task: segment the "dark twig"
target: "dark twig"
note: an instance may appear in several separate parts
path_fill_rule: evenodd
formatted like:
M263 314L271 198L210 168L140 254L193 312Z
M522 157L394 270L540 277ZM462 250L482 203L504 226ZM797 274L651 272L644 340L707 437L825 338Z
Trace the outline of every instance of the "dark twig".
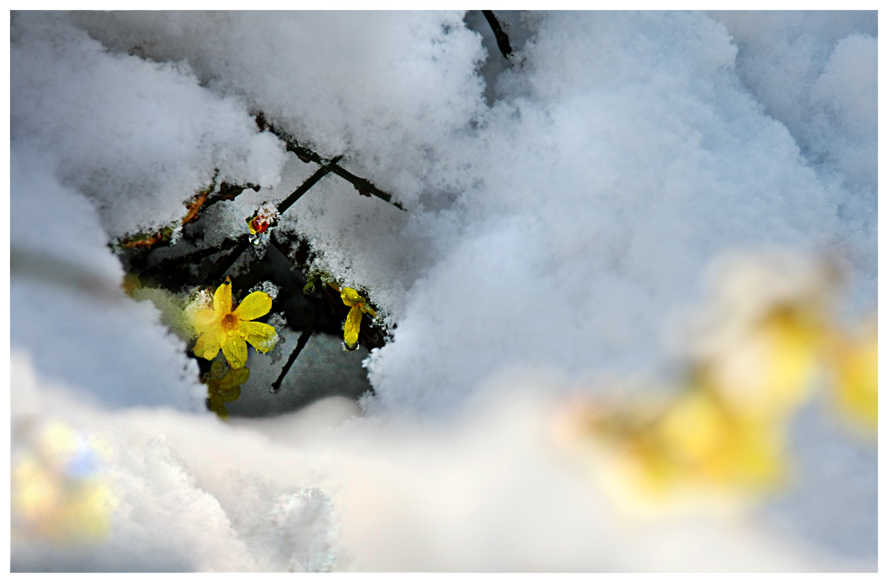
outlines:
M144 277L157 272L177 268L183 265L193 263L206 257L236 247L240 247L235 252L224 256L232 261L226 264L223 258L217 259L217 264L227 270L248 246L244 244L247 236L235 239L226 239L219 245L198 250L191 253L169 258L161 261L154 265L145 268L140 272ZM310 177L283 201L278 206L279 212L283 212L321 179L325 175L331 171L325 167L320 169ZM219 273L215 265L205 281L209 282L223 275L224 271ZM229 200L241 192L243 188L239 188Z
M308 325L301 334L294 350L290 355L279 376L271 385L271 392L275 393L279 392L283 380L296 360L298 356L306 345L313 332L319 317L319 310L314 307L311 319Z
M245 189L251 189L256 192L260 191L260 186L250 183L242 185L232 183L222 182L217 190L209 195L198 211L198 215L215 204L222 201L229 201L233 200L242 193Z
M500 24L493 11L489 10L482 10L482 12L490 26L495 36L498 47L504 58L510 61L510 55L512 54L512 50L508 36Z
M219 202L233 200L248 188L258 192L261 187L252 183L247 183L243 185L223 181L217 188L216 181L219 175L219 171L217 168L209 187L199 192L186 204L187 214L182 220L182 225L196 221L207 209Z
M240 257L249 245L249 236L245 234L237 239L237 243L231 252L218 258L205 279L205 283L214 283L219 280L227 271Z
M233 200L247 188L258 191L260 187L251 183L243 185L232 183L222 182L217 189L216 182L219 173L218 168L209 186L198 192L185 204L186 213L177 224L183 226L196 221L208 208L223 200ZM138 249L150 252L155 249L170 246L172 237L177 223L173 222L157 230L140 233L119 239L111 246L123 250Z
M314 174L307 179L291 194L277 205L278 212L282 214L331 170L330 165L322 165Z
M367 196L373 195L389 203L402 210L406 210L398 201L392 201L392 196L379 189L367 180L356 176L339 166L334 162L329 165L332 172L353 184L360 194Z
M260 129L269 131L285 143L287 151L294 152L304 163L314 162L324 167L329 167L330 171L351 183L361 195L368 196L373 195L393 205L402 210L407 210L399 203L392 200L392 195L380 189L367 179L361 178L351 173L337 164L341 156L328 160L306 147L299 144L297 140L286 132L277 128L266 119L261 111L256 117L256 124Z
M238 259L249 246L249 237L243 234L239 239L239 241L232 252L218 259L211 269L205 280L206 283L213 283L220 279L225 273ZM330 170L329 166L322 166L299 186L295 191L277 205L278 212L282 214L329 172Z
M321 167L305 181L292 193L277 205L278 212L282 214L327 174L332 172L353 184L363 196L373 195L405 211L400 203L392 201L391 195L379 189L369 181L354 175L338 165L341 156L325 159L309 149L299 145L286 134L278 131L270 124L266 122L264 117L261 113L256 116L256 123L261 129L270 131L285 142L287 150L295 153L303 162L315 162ZM204 191L199 203L193 211L189 209L189 222L194 219L202 209L222 200L232 200L246 188L258 188L250 183L245 186L222 184L219 191L210 196ZM234 250L216 261L204 281L208 283L215 282L232 266L247 248L250 242L246 236L238 239ZM187 256L188 259L197 259L229 248L233 245L227 239L223 244L215 248L205 249ZM185 258L175 258L161 264L166 267L183 262Z
M195 263L206 257L235 247L240 243L240 239L225 239L221 244L215 247L201 249L188 254L172 257L145 268L141 271L140 275L144 277L150 277L156 273L173 269L177 269L184 265Z

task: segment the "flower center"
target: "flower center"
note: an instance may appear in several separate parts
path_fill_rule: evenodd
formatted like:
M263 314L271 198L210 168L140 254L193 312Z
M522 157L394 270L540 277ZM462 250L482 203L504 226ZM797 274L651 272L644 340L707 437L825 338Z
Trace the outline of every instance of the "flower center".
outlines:
M227 332L237 329L239 321L237 317L234 313L230 313L223 317L221 324L223 329Z

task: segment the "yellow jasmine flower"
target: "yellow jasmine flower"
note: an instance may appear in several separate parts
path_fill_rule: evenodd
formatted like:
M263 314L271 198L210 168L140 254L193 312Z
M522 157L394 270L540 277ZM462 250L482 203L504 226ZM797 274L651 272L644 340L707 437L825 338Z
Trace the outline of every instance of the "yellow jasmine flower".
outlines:
M250 373L248 368L231 369L225 370L225 365L220 361L214 361L210 373L205 377L204 381L208 388L208 408L216 413L218 417L224 420L229 419L225 403L237 400L241 393L241 385L249 379Z
M339 288L333 283L329 282L325 282L336 291L340 292L340 296L344 304L351 308L347 316L344 329L344 340L347 348L351 350L357 347L358 336L360 331L360 325L363 313L369 313L372 317L376 317L376 311L367 305L367 300L360 295L355 289L347 287Z
M105 539L111 532L110 516L114 500L107 482L100 472L96 451L74 429L59 421L48 421L38 428L23 430L27 445L19 451L18 462L14 464L11 476L12 537L47 539L57 543L84 542Z
M845 413L868 429L873 430L877 428L878 420L878 349L877 328L873 320L858 338L852 338L842 334L836 334L832 339L825 357L834 381L833 388L835 398L839 406Z
M340 293L343 303L351 308L347 316L344 329L344 339L347 347L352 348L356 346L360 329L360 323L362 318L362 314L369 312L374 318L376 314L373 309L366 306L366 299L361 296L353 288L343 287Z
M618 405L579 402L559 420L558 437L565 446L581 445L601 484L632 507L695 505L699 502L748 502L765 490L780 485L787 473L786 437L791 419L811 394L816 376L824 366L831 375L834 398L844 412L871 430L878 427L878 344L875 318L854 336L837 329L830 312L837 275L828 266L795 270L791 261L775 261L749 265L726 278L720 295L695 323L696 335L684 384L676 393Z
M635 403L615 409L601 408L592 416L586 416L585 436L606 445L616 465L613 470L622 477L622 487L659 499L687 488L702 488L722 491L751 492L776 484L783 475L785 463L783 456L783 423L755 422L735 414L713 394L704 390L688 388L673 399L648 406L643 403Z
M757 489L775 484L782 477L785 464L783 457L784 420L750 419L729 408L710 392L691 389L671 405L656 425L654 441L661 444L663 453L682 478L721 486Z
M250 321L269 313L273 301L268 294L258 291L249 294L237 308L233 310L230 278L226 278L226 282L218 287L213 298L213 307L198 310L193 317L194 330L200 335L193 349L194 354L211 361L221 349L231 368L238 369L245 365L248 355L246 343L250 342L259 352L267 352L273 348L278 338L276 330L271 325Z
M752 322L748 330L723 352L696 364L695 372L706 387L719 395L736 414L760 420L783 418L797 409L810 396L810 381L815 371L826 325L824 310L819 306L798 302L776 305L756 321Z
M786 463L782 428L736 422L713 405L708 396L684 394L673 400L638 401L613 408L613 404L575 403L558 411L553 424L553 435L562 451L586 469L595 485L614 502L621 512L640 518L655 518L701 512L733 516L747 508L764 492L779 484L785 473Z

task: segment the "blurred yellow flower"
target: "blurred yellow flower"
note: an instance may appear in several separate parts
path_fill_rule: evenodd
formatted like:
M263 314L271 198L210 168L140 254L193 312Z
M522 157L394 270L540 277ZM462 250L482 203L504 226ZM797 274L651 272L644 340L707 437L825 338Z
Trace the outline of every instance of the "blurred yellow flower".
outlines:
M662 440L662 448L670 464L680 468L684 478L723 487L737 487L747 490L756 490L773 485L782 477L784 465L783 454L783 423L749 418L738 414L725 406L715 395L707 391L689 390L669 407L656 426L657 440Z
M878 410L878 357L876 319L854 337L838 329L831 314L838 275L829 263L819 265L780 255L748 258L722 274L715 300L701 313L684 382L676 392L616 406L581 402L565 412L559 428L563 443L581 443L599 463L594 466L601 483L637 510L650 501L674 507L676 502L701 500L714 493L718 499L740 501L782 483L787 471L786 436L792 417L810 396L816 373L824 367L831 373L833 394L839 407L860 425L876 429Z
M844 334L834 335L824 356L833 378L833 394L839 406L850 418L869 430L877 430L878 418L878 342L876 321L870 321L864 331L854 338Z
M777 485L786 472L785 435L791 416L809 395L809 380L816 364L823 333L818 313L809 312L804 304L783 304L766 311L747 326L725 350L713 352L691 364L687 384L673 396L651 405L636 404L616 410L599 412L589 426L591 438L599 439L620 451L617 473L624 476L632 488L656 497L700 487L742 494L756 493Z
M96 453L78 433L66 424L58 421L49 421L37 430L24 430L26 442L11 473L12 532L14 536L34 537L47 539L57 543L84 542L106 538L110 532L110 515L114 501L107 483L98 471Z
M225 403L237 400L242 392L240 386L248 380L250 375L249 369L245 367L237 369L228 368L220 361L216 361L212 364L210 373L204 377L204 381L208 388L208 406L220 419L227 420L228 415Z
M776 305L750 324L745 334L740 337L723 352L695 364L694 373L708 389L717 393L737 414L758 420L782 418L792 412L809 396L811 378L819 358L819 351L824 335L823 310L803 303Z
M267 352L273 348L278 338L276 330L271 325L251 321L268 313L271 309L272 301L269 295L259 290L249 294L237 308L233 310L230 278L226 278L226 282L218 287L213 298L213 307L200 309L193 315L193 326L199 337L193 349L194 354L209 360L215 358L221 348L226 360L233 369L239 369L245 365L248 355L246 343L250 342L259 352Z
M603 407L589 404L576 407L571 423L579 429L580 434L604 447L594 446L610 460L607 479L626 496L633 492L650 500L666 501L680 492L703 489L749 495L778 484L784 473L784 423L764 422L737 415L709 391L689 387L673 398L644 403L639 402L616 407Z

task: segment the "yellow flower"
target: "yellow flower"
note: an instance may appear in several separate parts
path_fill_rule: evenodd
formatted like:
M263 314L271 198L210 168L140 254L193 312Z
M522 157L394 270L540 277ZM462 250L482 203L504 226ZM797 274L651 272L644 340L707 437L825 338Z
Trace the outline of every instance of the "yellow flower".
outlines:
M344 329L344 340L347 348L352 349L357 347L358 336L360 331L360 324L363 313L369 313L372 317L376 317L376 312L366 304L367 300L358 294L356 290L348 287L338 288L335 283L325 282L336 291L340 292L340 296L344 304L351 308L347 316Z
M559 417L556 436L566 447L583 446L600 482L622 500L643 508L648 502L663 503L663 507L711 501L747 503L757 495L784 483L787 475L787 433L793 416L810 396L823 367L830 373L835 402L857 424L876 431L878 420L878 346L876 318L854 335L838 330L831 316L835 270L823 267L794 277L792 263L748 267L726 280L722 295L695 325L700 326L683 385L674 393L618 406L580 402Z
M23 429L27 443L19 452L19 460L14 465L11 476L12 537L47 539L56 543L87 542L105 539L111 533L111 511L115 502L108 482L101 472L97 452L74 429L59 421L48 421L37 429Z
M249 294L237 308L232 311L231 281L227 278L225 283L219 286L214 295L212 308L205 308L197 311L193 319L194 330L200 335L193 349L195 355L210 360L216 357L220 348L232 369L241 369L245 365L248 355L246 342L250 342L259 352L267 352L273 348L278 338L276 330L271 325L250 321L269 313L273 301L268 294L258 291Z
M216 413L218 417L224 420L229 419L225 403L237 400L241 393L240 385L249 379L250 371L246 368L224 370L225 366L221 361L214 361L210 373L205 377L204 381L208 388L208 408Z
M825 358L834 379L834 397L846 415L867 429L873 430L877 428L878 420L878 349L877 328L873 320L857 337L838 333L833 336Z
M708 391L689 389L671 405L657 424L657 442L662 444L663 452L682 478L724 487L735 487L754 490L776 485L783 476L785 464L783 453L783 436L786 426L782 419L752 419L726 407L715 395Z
M343 287L340 293L343 303L351 308L345 322L344 335L344 339L347 347L352 348L356 346L360 329L360 324L363 313L369 313L375 317L376 313L373 309L366 306L366 299L361 296L353 288Z
M810 395L812 376L816 369L819 349L827 326L822 308L800 303L776 305L760 318L751 322L745 334L739 337L722 353L697 363L695 370L702 384L719 395L736 415L762 421L783 419L796 410Z
M754 493L778 484L784 473L783 436L785 427L779 422L759 422L737 415L708 390L687 386L683 391L671 399L652 403L638 402L615 408L587 405L574 413L577 419L583 418L579 434L605 445L616 464L611 470L619 486L651 498L664 500L686 488L702 488L712 491Z

